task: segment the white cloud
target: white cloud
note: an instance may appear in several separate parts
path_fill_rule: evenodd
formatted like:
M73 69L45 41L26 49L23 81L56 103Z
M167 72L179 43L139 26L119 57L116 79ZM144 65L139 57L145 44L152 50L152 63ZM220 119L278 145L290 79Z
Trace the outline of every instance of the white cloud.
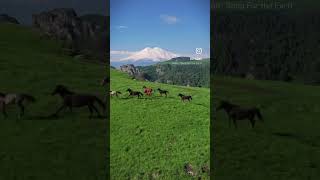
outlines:
M110 54L115 55L131 55L137 52L125 51L122 50L118 51L112 50L111 49Z
M117 29L127 29L129 27L125 26L116 26Z
M166 15L162 14L164 15L160 15L160 18L166 23L172 25L170 24L175 24L179 22L180 20L175 16Z

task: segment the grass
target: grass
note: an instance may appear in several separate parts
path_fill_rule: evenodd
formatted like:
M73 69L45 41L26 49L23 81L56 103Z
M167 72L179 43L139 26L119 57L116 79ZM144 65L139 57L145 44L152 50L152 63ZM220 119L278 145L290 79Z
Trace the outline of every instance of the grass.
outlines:
M111 155L111 179L192 179L184 171L184 167L185 163L190 163L199 176L205 179L209 179L208 175L200 172L202 166L209 165L210 138L209 127L209 89L177 86L156 83L137 81L131 79L126 75L116 70L111 70L111 90L121 91L122 95L118 98L114 97L111 98ZM135 98L128 98L127 88L142 91L142 85L155 89L159 88L169 90L168 98L162 97L157 92L151 97L144 97L140 99ZM193 99L190 103L183 103L178 96L178 92L187 95L192 95Z
M38 32L28 27L6 24L0 24L0 80L1 84L0 88L0 92L18 92L29 93L36 97L37 102L27 107L26 116L22 120L17 120L17 110L14 105L9 107L9 119L5 120L0 113L0 179L31 179L36 180L49 179L97 179L101 180L106 178L106 123L104 119L95 119L89 120L89 114L87 109L78 109L71 113L67 111L64 116L57 119L49 119L44 117L54 112L61 103L60 98L50 95L56 84L64 84L68 86L73 90L80 92L87 92L97 94L102 94L105 90L99 84L106 71L102 65L94 64L85 62L81 62L70 57L62 54L61 47L57 42L41 39Z
M215 119L213 127L214 137L214 178L221 180L237 179L250 180L288 179L292 180L311 179L311 180L320 178L320 150L319 133L320 123L319 119L320 115L320 87L297 84L292 84L280 82L247 80L225 77L214 77L214 82L213 87L214 93L213 102L216 107L219 100L224 99L245 106L258 106L262 112L265 120L265 123L258 122L256 127L252 130L248 121L239 122L239 126L236 131L233 126L229 127L226 114L223 111L214 113Z

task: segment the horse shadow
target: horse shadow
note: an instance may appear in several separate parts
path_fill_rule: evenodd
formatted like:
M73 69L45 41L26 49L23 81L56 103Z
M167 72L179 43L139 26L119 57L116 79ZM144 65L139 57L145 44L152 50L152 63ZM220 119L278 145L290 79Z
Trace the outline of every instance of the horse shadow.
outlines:
M272 133L272 135L279 137L291 139L297 141L301 143L306 144L313 147L319 147L320 145L320 144L316 143L314 142L316 141L310 141L312 140L308 139L304 136L298 135L299 134L290 133L274 132L276 133Z

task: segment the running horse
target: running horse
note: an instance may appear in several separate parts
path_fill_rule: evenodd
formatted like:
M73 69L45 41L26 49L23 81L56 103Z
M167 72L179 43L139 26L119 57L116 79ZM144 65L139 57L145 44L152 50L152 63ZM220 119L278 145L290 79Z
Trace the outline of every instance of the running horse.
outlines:
M229 127L232 119L235 128L237 128L237 124L236 121L240 120L244 120L246 119L250 121L252 128L254 128L255 122L256 121L255 118L257 116L259 120L263 121L263 119L259 109L255 107L248 108L242 107L241 107L238 105L233 104L227 101L221 101L219 105L216 110L224 109L227 114L229 118Z
M162 97L162 95L163 95L164 93L166 98L168 93L170 93L166 90L163 90L159 88L157 89Z
M144 92L147 96L151 96L152 94L153 89L152 88L148 88L145 86L143 86Z
M137 96L139 98L144 95L142 93L138 91L134 91L129 88L128 87L127 92L129 92L129 96L127 97L133 96Z
M182 102L189 101L189 103L191 99L192 101L192 96L187 96L180 93L178 95L181 99Z
M119 91L109 91L111 97L114 96L118 97L120 93L121 94L123 94Z
M6 112L6 106L12 104L16 104L18 107L20 111L18 118L20 119L25 113L25 102L32 102L32 103L36 101L36 100L33 96L26 94L14 93L10 93L4 94L6 93L0 93L0 109L1 109L3 114L6 119L8 116Z
M82 94L71 91L65 86L63 85L57 85L52 93L52 95L56 95L57 94L62 98L63 102L62 106L59 108L53 116L58 116L59 112L63 110L68 107L72 113L72 108L76 107L77 108L87 106L90 112L90 114L89 118L91 119L94 110L98 115L98 117L102 117L100 113L94 104L96 103L100 105L105 112L106 108L104 102L94 95L88 94Z

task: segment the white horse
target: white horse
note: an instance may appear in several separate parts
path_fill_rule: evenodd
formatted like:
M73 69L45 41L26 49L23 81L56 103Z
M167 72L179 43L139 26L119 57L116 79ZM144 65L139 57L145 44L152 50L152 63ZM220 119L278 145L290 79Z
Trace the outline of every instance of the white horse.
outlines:
M117 91L109 91L110 96L114 96L118 97L120 93L121 95L122 93L118 91Z
M19 108L20 109L19 118L20 118L24 115L25 109L24 102L35 102L35 98L33 96L26 94L8 93L9 94L1 93L0 94L0 109L1 109L3 114L5 118L7 118L6 107L8 105L12 104L16 104Z

